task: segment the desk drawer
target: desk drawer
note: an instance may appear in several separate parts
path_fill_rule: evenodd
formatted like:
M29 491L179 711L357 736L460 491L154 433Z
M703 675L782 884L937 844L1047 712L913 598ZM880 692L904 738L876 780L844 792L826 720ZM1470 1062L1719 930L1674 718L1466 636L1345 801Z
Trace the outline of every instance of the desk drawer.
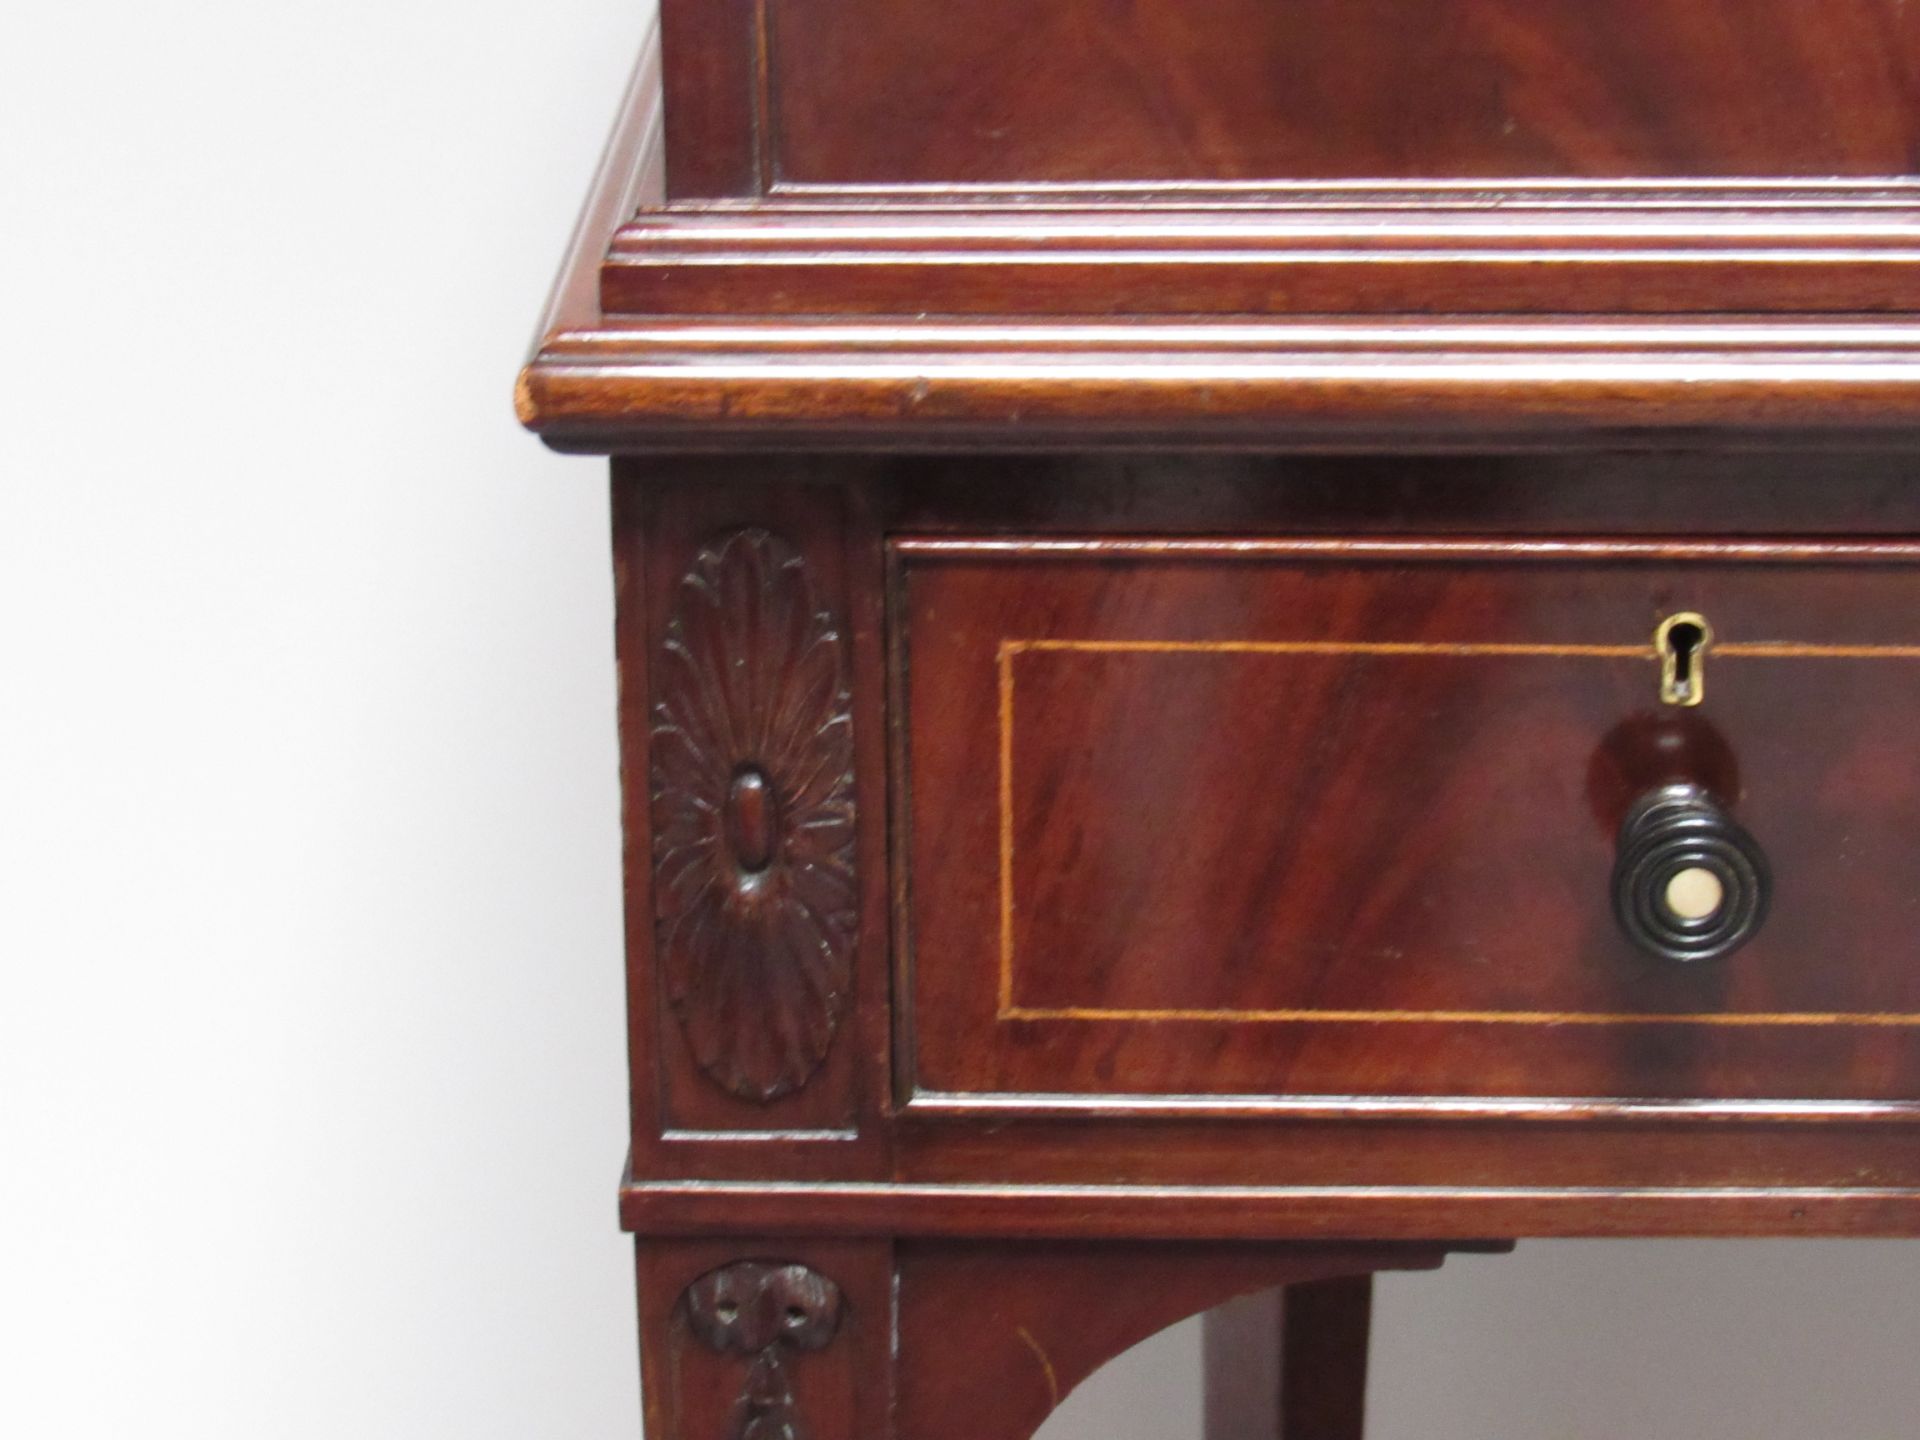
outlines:
M1912 1099L1920 1090L1920 547L1879 544L900 541L893 545L892 621L900 671L901 1060L909 1090L952 1094L1721 1099ZM1659 793L1678 794L1693 816L1622 869L1630 816Z

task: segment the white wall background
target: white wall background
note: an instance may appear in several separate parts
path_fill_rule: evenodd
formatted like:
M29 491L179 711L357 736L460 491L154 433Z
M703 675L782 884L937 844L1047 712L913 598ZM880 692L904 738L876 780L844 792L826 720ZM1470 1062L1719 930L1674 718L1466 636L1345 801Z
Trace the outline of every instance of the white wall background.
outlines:
M642 29L641 0L203 0L187 5L80 0L9 8L0 23L0 1123L0 1436L284 1440L632 1436L638 1424L629 1266L612 1205L623 1131L609 579L600 468L548 455L513 425L509 383ZM1543 1246L1383 1284L1374 1402L1377 1440L1904 1440L1920 1429L1920 1245ZM1195 1331L1183 1326L1100 1375L1050 1425L1048 1440L1173 1440L1196 1434Z

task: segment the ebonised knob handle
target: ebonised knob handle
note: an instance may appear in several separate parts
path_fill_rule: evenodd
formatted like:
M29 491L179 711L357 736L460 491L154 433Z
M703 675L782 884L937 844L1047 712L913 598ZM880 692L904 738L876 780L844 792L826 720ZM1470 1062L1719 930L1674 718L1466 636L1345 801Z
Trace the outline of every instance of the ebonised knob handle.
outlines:
M1765 921L1771 898L1771 873L1764 853L1752 836L1699 786L1678 784L1651 791L1632 807L1621 828L1613 877L1614 912L1622 930L1635 945L1654 957L1685 963L1709 961L1729 955L1753 938Z

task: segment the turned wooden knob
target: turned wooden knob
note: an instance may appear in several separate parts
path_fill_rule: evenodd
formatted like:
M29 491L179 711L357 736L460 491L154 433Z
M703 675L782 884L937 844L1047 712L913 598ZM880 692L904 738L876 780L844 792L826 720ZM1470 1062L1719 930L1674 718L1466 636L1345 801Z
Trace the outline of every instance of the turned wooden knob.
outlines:
M1636 946L1654 957L1685 963L1708 961L1729 955L1753 938L1765 921L1770 901L1771 878L1766 856L1752 836L1699 786L1681 784L1649 792L1633 806L1622 826L1613 878L1614 911L1621 929Z

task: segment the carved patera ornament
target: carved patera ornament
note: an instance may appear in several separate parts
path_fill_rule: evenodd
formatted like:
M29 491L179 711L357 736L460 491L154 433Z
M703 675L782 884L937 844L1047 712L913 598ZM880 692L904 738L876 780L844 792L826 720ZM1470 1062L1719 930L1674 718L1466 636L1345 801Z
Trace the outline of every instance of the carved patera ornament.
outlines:
M692 1333L716 1352L747 1357L751 1362L746 1382L734 1406L726 1440L807 1440L785 1367L784 1352L819 1351L830 1342L841 1325L842 1296L834 1282L801 1264L748 1261L729 1265L696 1279L685 1293L685 1312Z
M702 1072L736 1096L768 1102L803 1086L829 1053L849 987L856 916L852 723L844 639L832 615L817 604L802 557L764 529L734 531L703 548L679 586L655 676L651 766L657 948L671 1006Z

